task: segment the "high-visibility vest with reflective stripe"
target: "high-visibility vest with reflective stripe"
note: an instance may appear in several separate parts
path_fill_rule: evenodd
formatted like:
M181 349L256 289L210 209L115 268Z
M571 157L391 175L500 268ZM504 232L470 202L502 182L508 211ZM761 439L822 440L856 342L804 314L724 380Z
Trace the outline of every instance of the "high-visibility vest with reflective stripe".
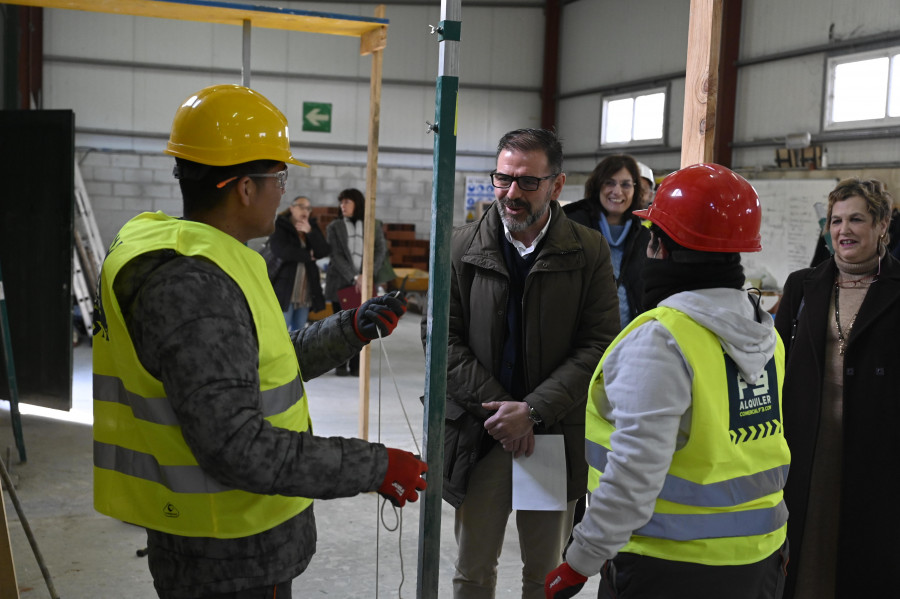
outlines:
M103 266L100 284L101 303L95 311L94 358L94 466L95 508L101 513L148 528L176 535L227 538L243 537L265 531L297 515L311 505L312 499L250 493L222 485L202 470L183 438L181 427L160 381L148 373L139 361L112 287L119 270L140 254L170 248L183 255L202 256L215 263L239 285L251 310L259 344L260 410L271 425L300 432L310 429L307 400L296 355L261 255L225 233L205 224L175 219L158 212L142 214L127 222L111 245Z
M601 416L597 406L605 400L603 369L606 356L631 330L650 320L658 320L673 336L693 371L691 431L688 443L676 451L650 521L636 531L622 551L671 560L713 565L740 565L758 562L775 552L784 543L788 513L781 494L789 470L790 454L782 429L781 394L784 366L784 347L779 337L774 357L767 363L764 374L754 385L744 381L730 357L725 354L715 335L678 310L660 307L638 316L616 337L601 360L591 382L586 415L586 455L589 466L589 491L596 489L606 467L614 425Z

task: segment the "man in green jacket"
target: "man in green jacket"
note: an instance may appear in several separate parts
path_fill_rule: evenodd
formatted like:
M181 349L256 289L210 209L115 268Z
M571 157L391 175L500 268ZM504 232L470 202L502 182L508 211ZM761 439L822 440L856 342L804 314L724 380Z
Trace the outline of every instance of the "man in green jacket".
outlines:
M524 562L522 597L542 598L544 577L557 565L571 530L576 499L585 495L587 470L584 454L585 404L589 380L604 350L618 331L618 302L608 246L599 233L568 220L557 201L564 184L561 143L552 131L525 129L508 132L499 142L496 168L491 174L496 200L480 220L454 230L451 247L452 262L443 497L456 508L455 529L459 551L454 579L454 598L494 597L497 565L507 521L512 509L512 460L528 460L535 448L535 435L563 435L566 461L558 466L567 473L565 511L517 510L516 517Z

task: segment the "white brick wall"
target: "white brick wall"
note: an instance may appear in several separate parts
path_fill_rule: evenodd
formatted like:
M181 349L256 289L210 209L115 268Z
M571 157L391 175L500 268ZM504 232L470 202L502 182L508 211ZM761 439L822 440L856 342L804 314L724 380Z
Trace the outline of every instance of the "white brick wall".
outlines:
M109 243L123 224L140 212L161 210L173 216L182 216L180 189L172 174L174 162L171 157L127 152L91 152L81 156L80 168L104 245ZM417 238L428 239L431 227L432 170L426 169L379 168L376 211L378 218L387 223L411 223L415 225ZM357 188L365 193L366 169L362 166L324 164L306 168L291 166L286 191L280 210L285 209L297 195L307 195L315 206L337 206L337 193L346 188ZM456 176L454 224L461 224L465 174L482 174L457 172Z

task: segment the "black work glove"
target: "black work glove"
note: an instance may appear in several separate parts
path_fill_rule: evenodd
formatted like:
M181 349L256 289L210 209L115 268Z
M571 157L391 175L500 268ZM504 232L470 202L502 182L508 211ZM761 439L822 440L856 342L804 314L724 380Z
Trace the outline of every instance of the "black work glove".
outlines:
M389 294L372 298L363 303L356 311L353 320L354 331L359 339L366 342L380 337L385 337L391 334L396 327L400 317L407 311L407 303L404 295Z

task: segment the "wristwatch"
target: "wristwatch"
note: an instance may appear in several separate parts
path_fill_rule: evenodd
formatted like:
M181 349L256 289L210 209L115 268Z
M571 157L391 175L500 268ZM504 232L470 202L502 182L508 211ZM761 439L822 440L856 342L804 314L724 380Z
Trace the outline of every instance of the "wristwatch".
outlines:
M528 416L530 420L535 424L533 425L538 425L538 426L543 424L543 420L535 409L534 407L529 407L529 411Z

